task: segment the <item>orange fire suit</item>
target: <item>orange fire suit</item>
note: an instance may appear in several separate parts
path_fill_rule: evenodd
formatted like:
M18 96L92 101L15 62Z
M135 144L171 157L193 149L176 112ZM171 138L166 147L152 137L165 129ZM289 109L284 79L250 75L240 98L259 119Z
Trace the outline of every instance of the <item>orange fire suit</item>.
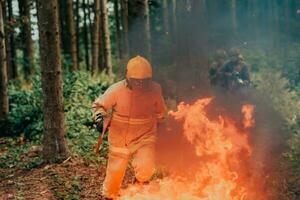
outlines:
M165 106L161 91L160 85L154 82L152 82L151 90L146 92L135 92L128 88L126 80L123 80L114 84L101 96L93 102L93 112L102 112L105 116L112 108L112 115L111 124L108 137L109 145L109 156L105 180L103 186L103 195L109 198L113 198L117 195L125 173L129 161L132 157L132 162L135 172L136 179L141 182L149 181L154 171L154 145L156 140L157 124L159 122L164 118Z

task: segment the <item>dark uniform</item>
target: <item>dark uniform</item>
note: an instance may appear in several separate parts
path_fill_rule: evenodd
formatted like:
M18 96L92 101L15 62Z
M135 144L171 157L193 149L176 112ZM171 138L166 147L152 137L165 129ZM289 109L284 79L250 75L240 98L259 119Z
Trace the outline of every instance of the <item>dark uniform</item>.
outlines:
M222 85L224 88L232 90L241 88L246 86L246 87L250 85L250 77L247 65L243 60L243 59L238 50L230 50L230 60L226 63L224 65L221 70L220 75L221 73L221 79Z
M211 86L216 86L221 84L221 70L225 62L227 56L225 51L221 49L217 50L215 55L214 57L214 61L211 65L209 69L209 78Z

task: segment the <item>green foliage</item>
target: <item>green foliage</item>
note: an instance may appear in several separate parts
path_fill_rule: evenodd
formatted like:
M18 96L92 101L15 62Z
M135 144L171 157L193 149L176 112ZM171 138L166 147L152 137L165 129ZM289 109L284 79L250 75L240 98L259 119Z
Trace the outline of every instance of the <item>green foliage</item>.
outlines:
M40 139L43 126L42 105L42 92L40 80L40 76L33 76L31 79L32 84L31 89L27 89L21 86L21 83L17 81L10 83L9 88L9 94L10 112L8 117L7 126L5 130L7 135L18 135L24 133L25 137L32 140L38 140Z
M300 62L300 56L299 58L300 49L297 45L287 50L289 56L285 56L280 53L276 52L266 52L260 49L247 49L243 51L245 55L247 61L251 67L253 84L254 83L256 88L261 91L272 99L274 108L281 113L281 114L286 120L289 126L294 125L299 117L300 109L300 99L299 86L297 82L300 77L294 64Z
M246 58L246 61L251 65L252 71L259 73L263 69L271 69L277 72L280 72L284 78L288 79L290 88L295 89L299 85L300 81L300 71L299 67L300 63L300 45L296 43L291 45L290 44L288 48L280 49L276 51L270 51L268 52L258 48L248 49L244 49L243 52Z
M300 50L299 45L295 45L286 50L286 52L280 54L269 52L269 54L260 50L245 50L246 59L252 69L252 78L257 89L269 96L272 102L270 102L273 106L284 118L286 122L286 130L290 136L287 142L288 148L284 154L282 168L288 176L284 177L283 178L279 193L281 193L281 199L288 199L290 200L299 199L300 187L300 118L300 73L299 65L300 63Z
M280 71L272 69L267 69L263 68L259 70L259 73L254 74L253 79L257 86L257 89L270 96L273 101L274 108L281 113L281 114L287 122L289 126L295 124L299 116L300 110L300 100L298 95L296 91L291 89L288 79L283 77Z
M80 198L81 187L79 177L75 176L69 179L62 177L58 174L56 173L52 173L51 176L51 182L47 184L53 185L52 189L53 193L57 199L70 200L79 200Z
M93 127L91 106L93 101L106 90L108 86L112 83L113 79L104 74L100 74L98 77L92 78L90 74L86 72L76 72L74 73L66 73L63 80L63 86L64 90L63 94L64 98L65 124L65 132L69 146L72 152L86 158L93 160L97 159L94 153L93 148L97 141L99 135ZM0 126L1 130L5 130L6 135L13 136L24 135L26 139L34 142L35 143L40 143L43 135L43 123L42 100L42 93L40 75L32 76L31 85L22 86L21 81L12 81L9 86L10 113L7 120ZM17 155L21 155L28 148L27 144L16 148L12 146L10 151L6 152L2 158L11 160L1 167L8 167L21 161ZM39 164L39 159L28 164L25 168L31 168ZM104 148L105 152L108 149Z
M101 94L103 93L112 82L110 78L103 74L100 75L99 79L92 79L90 75L86 73L82 72L79 72L71 74L67 74L64 79L65 116L65 123L67 136L70 140L69 139L69 144L73 152L79 155L89 159L97 159L95 156L93 147L97 142L99 135L92 125L92 119L91 121L92 113L91 106L93 101Z
M14 138L7 138L6 140L6 144L5 148L7 149L6 153L1 156L0 159L0 168L13 168L15 167L23 169L31 169L39 166L43 163L43 159L37 154L32 152L33 147L37 147L33 145L35 144L33 143L27 143L23 145L19 146L16 143L19 141ZM31 156L27 156L30 154L31 152Z

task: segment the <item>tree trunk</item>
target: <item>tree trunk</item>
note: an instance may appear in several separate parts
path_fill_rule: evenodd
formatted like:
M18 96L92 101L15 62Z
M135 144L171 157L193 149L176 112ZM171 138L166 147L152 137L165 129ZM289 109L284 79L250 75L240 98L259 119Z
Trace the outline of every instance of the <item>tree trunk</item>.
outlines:
M85 57L86 67L88 71L90 69L90 65L89 50L89 41L88 34L87 17L87 4L86 0L83 0L83 4L84 18L84 28L83 26L84 35L83 39L85 52Z
M7 36L9 39L8 45L7 48L10 53L9 60L8 59L9 65L8 63L10 74L10 79L16 79L18 76L18 74L16 60L16 54L15 39L14 24L13 11L12 1L6 1L8 5L8 21L10 22L9 29Z
M285 34L286 32L288 38L290 30L290 27L289 29L290 15L291 11L290 10L290 0L285 0L284 3L284 26Z
M121 11L122 35L122 49L124 56L124 57L126 60L129 56L129 45L128 28L128 0L121 0Z
M21 20L21 37L24 42L22 49L23 49L23 66L24 75L25 79L28 79L31 74L33 73L34 67L34 49L32 37L31 32L31 18L30 14L31 4L31 0L19 0L19 5Z
M0 120L2 120L6 118L8 114L9 109L8 100L7 80L7 65L6 58L5 39L4 25L3 14L3 10L2 5L4 4L3 0L1 0L0 7Z
M171 49L170 49L172 57L171 60L173 60L175 66L177 65L176 52L177 52L176 47L178 42L177 39L177 16L176 12L177 8L176 6L177 4L176 0L171 0L170 11L171 9L171 18L170 16L171 22L171 40L172 42Z
M76 0L76 10L75 8L76 16L76 44L77 52L77 56L78 66L81 60L80 53L79 48L80 50L80 38L79 40L80 36L80 12L79 14L80 8L80 3L79 1L81 0Z
M176 33L177 29L177 19L176 12L177 8L176 7L177 3L176 0L172 0L172 32L175 33Z
M73 6L73 0L67 0L67 26L69 34L70 34L68 38L69 40L70 46L70 50L72 62L71 70L74 71L78 70L77 50L76 43L77 39L76 38L76 34L74 17Z
M91 16L91 13L94 13L94 6L91 6L90 0L87 0L88 10L88 23L89 21L88 26L89 28L88 29L90 34L89 35L91 42L92 43L93 28L93 24Z
M2 8L3 9L2 12L4 28L5 39L6 55L6 60L7 74L7 78L10 79L11 75L11 51L9 42L9 33L10 29L8 19L7 9L6 4L7 1L2 1Z
M65 143L64 132L64 114L63 99L62 74L60 52L59 26L58 15L58 9L57 0L48 1L42 0L37 0L39 34L42 75L43 104L44 120L44 129L43 152L44 159L51 162L60 157L65 157L69 154Z
M119 58L122 58L121 40L121 36L120 23L119 6L119 0L114 0L114 10L116 30L116 47L117 51L116 51Z
M237 32L237 26L236 11L236 0L231 0L231 21L233 33L236 34Z
M132 0L129 4L129 22L130 28L129 26L130 32L129 36L130 42L130 47L131 45L130 52L131 56L140 55L144 56L151 60L151 37L150 28L149 9L148 0Z
M58 1L59 11L59 17L60 29L59 27L60 35L60 46L62 50L62 54L70 54L70 45L68 29L64 28L67 26L67 15L66 11L67 9L66 0L60 0Z
M107 0L101 0L101 6L100 6L102 17L101 16L103 26L103 30L104 46L104 53L105 63L104 67L109 75L112 75L112 70L111 55L111 51L110 34L108 17L107 4Z
M163 9L163 21L164 27L163 25L164 30L164 34L169 35L170 28L169 27L169 11L168 4L168 0L162 0L163 2L162 1L163 7L162 5Z
M99 64L98 65L99 71L101 71L101 73L104 69L105 71L105 64L104 47L104 37L103 33L104 31L104 27L102 17L103 17L101 13L102 12L101 9L101 0L100 1L100 17L99 34L99 53L98 60Z
M97 74L99 66L99 37L100 13L100 0L95 0L95 10L94 21L93 32L92 49L93 47L92 56L92 69L91 71L92 75Z
M150 23L150 19L149 8L149 4L148 0L143 0L143 10L144 28L145 40L146 44L145 42L146 53L145 53L149 60L151 60L151 40Z

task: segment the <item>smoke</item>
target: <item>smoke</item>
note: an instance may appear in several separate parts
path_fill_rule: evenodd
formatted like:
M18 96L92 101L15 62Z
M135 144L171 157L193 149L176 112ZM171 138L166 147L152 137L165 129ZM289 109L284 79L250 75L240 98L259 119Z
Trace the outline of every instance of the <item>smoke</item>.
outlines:
M285 132L283 119L278 112L276 112L270 103L270 99L252 88L242 92L241 91L234 93L216 92L213 100L206 108L207 115L210 120L217 120L221 117L228 117L235 122L235 126L242 130L244 116L241 110L242 105L249 104L254 105L254 115L255 125L247 130L249 139L249 143L252 149L252 154L248 159L241 158L241 161L244 162L244 167L248 173L243 175L248 176L249 182L249 187L256 187L269 195L267 199L273 199L278 197L279 190L282 186L282 181L280 180L284 175L280 166L281 156L285 148L285 141L288 136ZM164 168L169 173L179 175L188 178L195 176L196 171L202 163L206 162L205 158L197 156L194 144L190 143L183 133L183 122L174 119L170 114L164 125L159 128L157 151L157 160L158 166ZM257 179L261 179L259 186L257 184ZM195 102L188 102L192 104Z
M278 19L269 17L262 12L269 6L265 1L257 2L257 9L250 9L251 5L237 5L236 15L237 25L233 27L231 8L227 0L220 2L193 0L177 0L175 16L173 12L174 5L168 5L168 16L169 26L167 32L163 26L163 8L155 4L151 7L151 59L154 70L154 79L162 85L164 97L171 99L178 103L181 102L192 103L201 98L213 96L215 100L206 108L210 119L216 119L220 116L228 116L236 121L239 127L242 120L241 106L246 103L255 105L255 126L250 129L249 141L253 151L248 167L253 176L260 176L265 177L265 188L276 188L270 183L277 178L285 175L279 171L282 152L285 150L287 136L285 128L285 119L274 109L270 99L266 94L262 94L253 88L235 92L215 91L210 88L208 77L208 71L211 60L211 56L216 49L221 48L228 49L232 47L238 47L244 49L250 49L257 47L264 49L271 49L278 45L278 38L281 34L278 28ZM171 173L183 174L185 176L193 176L194 169L202 160L196 155L193 145L189 143L183 134L183 124L170 116L159 129L158 137L157 160L159 165ZM130 26L131 40L131 51L135 54L146 55L140 45L144 42L141 33L142 27L140 23L133 21Z

